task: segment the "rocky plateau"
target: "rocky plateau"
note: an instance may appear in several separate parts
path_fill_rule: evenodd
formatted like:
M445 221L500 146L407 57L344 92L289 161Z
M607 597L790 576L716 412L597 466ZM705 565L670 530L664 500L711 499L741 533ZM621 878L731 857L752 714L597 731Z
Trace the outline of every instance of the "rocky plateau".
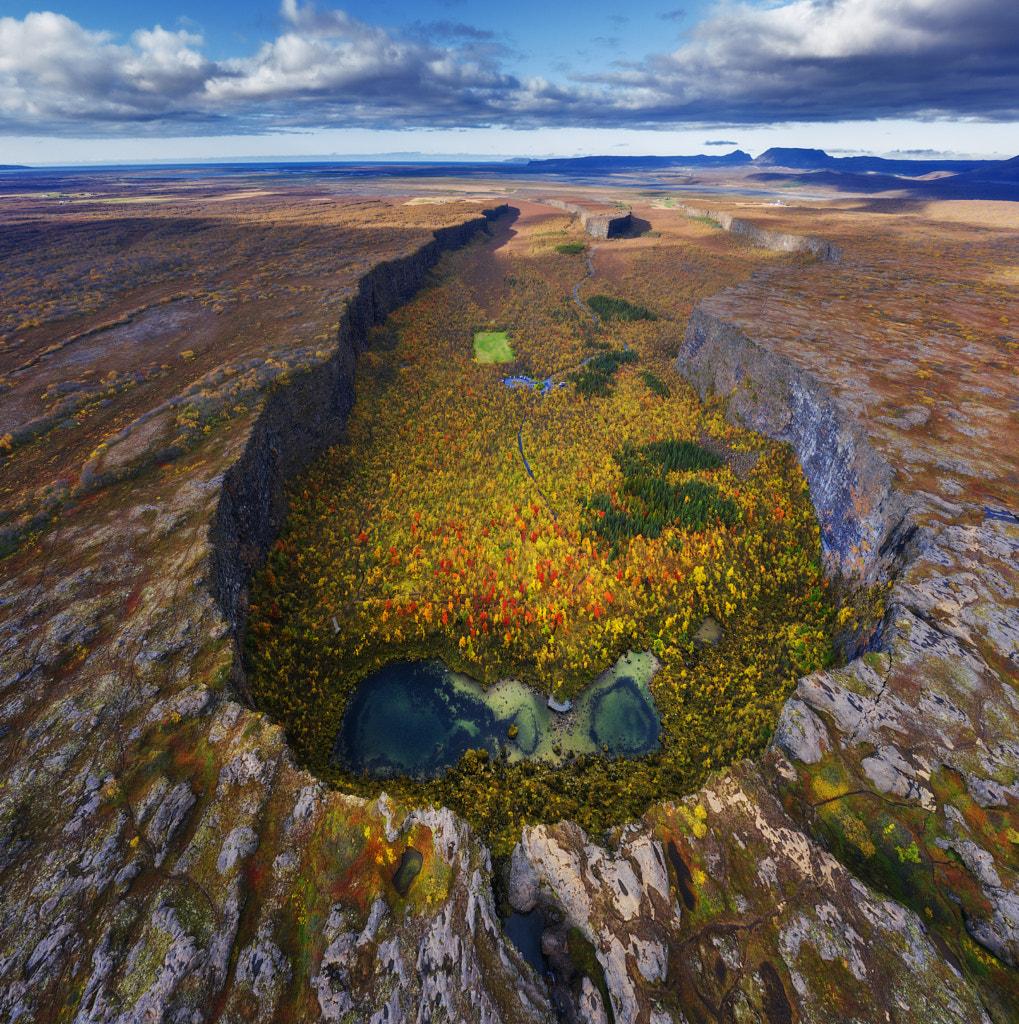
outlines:
M322 1020L340 1022L756 1022L1019 1021L1019 691L1019 378L1015 371L1017 308L968 294L964 279L937 292L963 304L975 337L960 340L943 325L875 318L869 335L838 304L894 294L897 269L879 242L809 234L811 263L780 267L701 303L691 316L677 365L703 395L725 398L730 418L793 445L810 483L831 573L886 590L883 617L846 667L804 677L783 709L767 755L715 774L700 791L619 826L603 841L566 822L527 828L496 888L519 913L544 908L548 951L584 948L590 961L575 1005L535 973L502 931L489 854L470 828L446 809L411 808L332 792L294 764L281 729L247 704L235 647L244 623L247 580L270 546L284 514L282 485L319 447L340 437L368 328L413 293L441 252L485 231L486 217L465 217L404 257L372 266L361 278L329 350L262 380L250 412L139 475L110 471L5 560L0 593L0 1015L6 1021L164 1022ZM787 247L802 226L784 223L745 233L749 242ZM393 884L408 850L419 855L409 882Z

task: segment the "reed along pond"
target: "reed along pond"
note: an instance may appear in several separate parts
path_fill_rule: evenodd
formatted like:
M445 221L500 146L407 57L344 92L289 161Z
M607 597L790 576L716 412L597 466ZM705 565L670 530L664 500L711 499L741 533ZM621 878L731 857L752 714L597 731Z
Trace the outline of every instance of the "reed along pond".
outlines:
M651 695L650 680L660 665L652 653L629 653L592 682L564 715L550 710L544 698L519 681L508 679L487 687L437 661L395 662L367 677L349 698L330 760L350 772L378 777L406 776L423 779L441 777L468 749L485 749L493 759L505 748L509 762L530 758L558 764L572 756L593 753L634 757L659 750L662 725Z

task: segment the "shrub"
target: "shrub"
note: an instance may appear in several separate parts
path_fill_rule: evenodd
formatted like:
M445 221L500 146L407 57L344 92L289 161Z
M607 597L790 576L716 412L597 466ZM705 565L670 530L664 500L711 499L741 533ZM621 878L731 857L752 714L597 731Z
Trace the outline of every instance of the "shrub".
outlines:
M648 370L645 370L640 373L642 379L650 390L658 397L666 398L670 397L671 392L667 385L658 377Z
M654 321L658 319L656 314L643 305L633 304L624 299L603 295L595 295L586 300L586 304L602 319L607 320L615 319L629 321Z
M583 367L570 375L578 393L587 397L594 396L606 396L612 393L611 385L616 369L621 365L638 361L638 355L631 350L606 350L599 353L587 361Z
M666 474L677 471L709 471L720 467L722 462L716 455L689 441L668 440L656 442L637 448L628 442L614 457L625 477L619 492L619 503L614 505L609 494L601 493L586 501L586 508L591 514L585 523L586 531L611 543L610 557L618 556L621 542L640 535L652 539L658 538L665 527L674 526L689 530L698 530L718 522L731 526L739 520L739 509L731 499L723 496L712 484L699 480L689 480L673 486Z
M288 524L252 584L247 649L253 700L282 724L301 762L344 791L374 799L383 788L405 805L440 804L470 820L499 857L510 854L525 824L572 819L592 835L697 788L711 770L760 752L774 728L776 709L804 671L829 657L832 611L823 591L819 534L805 483L790 449L726 426L717 409L702 409L684 387L653 403L634 379L592 407L557 389L539 401L530 389L513 389L465 356L465 338L492 314L476 306L457 271L474 257L466 252L443 257L447 275L391 316L399 344L374 356L393 368L389 384L378 373L361 376L345 442L313 461L288 488ZM608 756L608 750L561 750L562 763L467 753L440 778L366 777L330 760L347 701L361 681L384 664L434 657L488 685L507 677L527 678L536 692L571 699L628 650L655 652L662 666L650 683L664 734L661 749L638 759ZM546 377L577 364L590 328L564 329L549 314L565 308L562 276L543 277L540 262L527 258L510 263L518 288L500 308L500 325L511 331L529 375ZM683 439L700 435L759 452L751 472L739 481L714 455ZM612 371L636 358L616 343L578 371L592 387L610 388ZM724 630L718 647L694 646L694 635L707 615ZM655 326L638 324L626 329L644 364ZM740 508L737 529L717 525L734 519L734 503ZM660 309L676 309L663 290ZM623 542L637 530L644 541Z

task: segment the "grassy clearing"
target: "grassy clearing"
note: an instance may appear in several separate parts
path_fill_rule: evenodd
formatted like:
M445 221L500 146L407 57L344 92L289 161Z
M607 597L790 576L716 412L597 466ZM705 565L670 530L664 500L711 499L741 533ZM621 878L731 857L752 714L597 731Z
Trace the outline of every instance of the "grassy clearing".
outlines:
M491 363L510 362L515 358L506 332L475 332L474 337L474 349L476 361L480 363Z

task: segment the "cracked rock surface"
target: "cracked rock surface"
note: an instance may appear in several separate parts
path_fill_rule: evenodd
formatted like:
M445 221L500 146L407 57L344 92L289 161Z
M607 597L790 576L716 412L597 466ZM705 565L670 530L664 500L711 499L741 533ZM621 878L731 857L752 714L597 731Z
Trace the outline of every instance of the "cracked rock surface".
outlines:
M281 513L274 490L349 409L354 351L366 327L412 293L443 246L461 244L486 223L475 214L458 229L448 228L401 260L373 268L339 331L334 354L254 414L231 422L199 450L127 483L113 484L6 561L0 587L0 1021L180 1022L261 1020L551 1022L547 993L498 925L487 850L451 812L396 808L384 795L373 803L330 792L294 766L281 729L236 701L227 685L234 665L231 621L244 556L268 541ZM403 896L391 881L407 850L417 851L422 867ZM224 602L211 597L216 580Z
M694 312L677 364L699 388L728 396L730 416L793 444L811 485L830 565L871 580L892 576L887 611L876 647L842 669L801 678L778 721L771 756L755 769L800 828L830 850L856 877L916 915L909 928L929 936L979 993L984 1010L996 1020L1015 1020L1018 1006L1016 909L1019 898L1019 523L1019 481L1005 454L1019 446L1019 422L1001 417L1001 408L1019 408L1019 380L995 361L1013 337L993 333L1009 307L968 292L964 326L956 326L962 288L920 277L925 317L937 317L942 337L928 336L919 348L900 347L902 297L892 284L894 235L846 250L844 265L835 270L817 265L792 278L781 271L715 295ZM868 314L843 320L837 299L866 281ZM878 416L882 407L915 393L920 383L925 415ZM994 433L959 433L959 417L995 425ZM980 339L969 333L985 322L989 332ZM950 336L965 333L964 346Z
M865 885L799 828L766 780L768 776L795 779L794 768L776 752L762 768L747 763L726 771L685 802L658 806L639 824L620 831L617 847L608 852L590 843L575 825L541 826L527 831L513 866L516 897L560 908L570 925L580 928L592 944L606 981L615 1020L762 1020L905 1019L946 1022L990 1020L976 992L947 960L920 916Z

